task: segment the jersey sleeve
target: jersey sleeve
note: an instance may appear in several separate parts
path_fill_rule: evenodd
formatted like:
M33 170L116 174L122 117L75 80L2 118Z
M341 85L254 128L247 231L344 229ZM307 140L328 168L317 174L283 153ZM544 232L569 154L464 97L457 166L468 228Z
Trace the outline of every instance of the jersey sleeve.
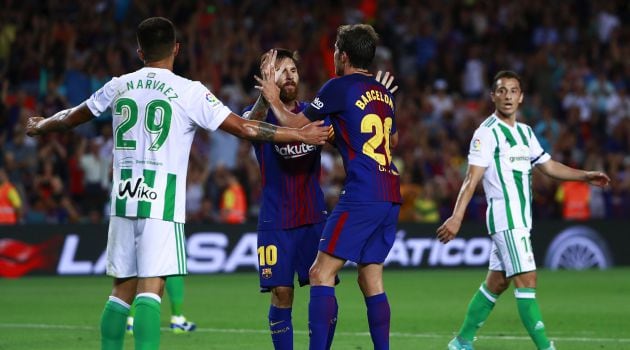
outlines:
M472 138L470 145L468 157L468 161L470 165L474 165L486 168L489 166L492 160L494 146L496 147L493 140L490 129L484 127L480 127L475 132Z
M530 135L529 150L530 148L530 160L532 165L535 166L546 162L551 159L551 156L543 149L538 140L536 136L528 126L528 130Z
M94 116L98 117L110 106L112 102L116 97L119 83L119 78L113 78L102 87L95 92L86 100L86 104L89 109Z
M331 79L321 87L315 98L303 111L306 117L312 121L321 120L330 115L340 112L343 108L345 99L343 96L345 96L342 85L338 79Z
M232 111L226 106L205 87L199 82L194 82L189 95L189 117L193 122L195 124L202 128L213 131L219 127Z

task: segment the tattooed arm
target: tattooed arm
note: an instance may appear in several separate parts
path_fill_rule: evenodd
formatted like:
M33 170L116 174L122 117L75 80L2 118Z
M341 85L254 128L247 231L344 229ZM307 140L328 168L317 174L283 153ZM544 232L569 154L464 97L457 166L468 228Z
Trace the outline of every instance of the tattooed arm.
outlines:
M323 121L318 121L307 125L299 129L282 127L255 120L248 120L241 118L234 114L230 114L220 126L219 128L238 137L256 141L269 141L277 143L300 142L317 145L324 144L328 137L329 129L328 127L323 126Z
M44 134L55 131L66 131L86 122L92 120L94 116L84 102L77 107L63 110L48 118L40 117L30 117L27 122L26 133L29 136L35 136Z
M251 110L243 114L243 118L251 120L263 121L266 118L270 105L263 96L262 93L256 101L254 105Z

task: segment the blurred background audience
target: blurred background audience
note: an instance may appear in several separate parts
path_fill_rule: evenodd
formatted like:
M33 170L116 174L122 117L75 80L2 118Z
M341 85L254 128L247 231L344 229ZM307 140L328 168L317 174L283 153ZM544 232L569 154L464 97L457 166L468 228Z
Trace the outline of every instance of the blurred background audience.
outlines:
M374 69L393 71L400 89L396 94L397 118L400 142L394 153L401 172L404 203L401 213L402 221L437 222L450 212L463 179L469 143L475 128L492 112L488 94L493 74L502 69L514 70L524 77L525 99L519 120L532 126L546 151L559 161L579 167L606 171L612 178L610 189L577 188L534 174L534 216L549 219L627 218L630 208L630 2L622 0L522 1L429 0L420 2L396 0L298 1L136 1L128 0L66 1L2 0L0 16L0 163L5 183L11 183L21 198L19 223L101 222L107 219L112 145L111 115L104 115L69 134L56 134L35 139L24 137L25 118L38 114L47 116L80 103L111 78L142 67L136 55L135 27L144 17L164 16L174 20L182 47L175 66L176 73L202 82L237 114L259 95L254 87L260 53L277 46L300 52L301 99L310 100L322 84L334 74L332 59L336 27L342 23L372 23L381 37ZM198 131L191 153L187 196L188 222L255 222L259 204L260 176L249 144L230 136ZM338 154L328 146L322 156L322 187L330 206L335 204L345 176ZM467 211L469 220L483 220L486 204L482 193L478 192Z

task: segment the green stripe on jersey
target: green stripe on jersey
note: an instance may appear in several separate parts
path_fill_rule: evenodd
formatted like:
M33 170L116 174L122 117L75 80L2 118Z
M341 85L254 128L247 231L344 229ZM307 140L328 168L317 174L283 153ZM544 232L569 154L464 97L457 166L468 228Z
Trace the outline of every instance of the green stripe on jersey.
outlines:
M176 182L177 178L176 174L168 173L167 176L167 180L165 192L164 203L163 220L168 221L173 221L175 208Z
M147 201L138 201L138 210L137 217L142 218L147 218L151 217L151 202ZM153 188L154 187L156 171L155 170L143 169L143 175L144 179L143 183L149 187Z
M499 127L506 138L510 146L510 147L514 147L517 144L510 130L505 126L501 124L499 124ZM498 144L498 139L497 142Z
M521 171L513 170L513 173L515 184L517 188L518 195L521 208L521 212L523 223L527 228L527 223L525 210L526 202L523 183L523 174Z
M501 183L502 189L505 205L505 209L508 222L508 229L514 229L514 224L510 207L510 201L505 182L503 178L501 166L500 161L500 152L498 135L494 129L492 129L495 139L497 143L495 150L494 158L498 176ZM500 126L504 128L501 124Z
M126 197L124 198L120 198L116 195L115 204L115 216L121 217L125 217L126 215ZM131 178L132 174L132 170L130 169L121 169L120 174L120 180L126 180Z
M524 144L529 147L529 145L526 137L520 125L517 124L517 129L519 133Z
M494 117L490 117L484 124L485 127L490 127L496 120L496 118Z

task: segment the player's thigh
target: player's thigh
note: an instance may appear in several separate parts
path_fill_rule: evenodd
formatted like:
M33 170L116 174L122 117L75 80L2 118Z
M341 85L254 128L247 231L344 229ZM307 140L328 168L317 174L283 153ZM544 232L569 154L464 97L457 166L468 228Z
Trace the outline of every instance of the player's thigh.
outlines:
M187 273L185 243L184 224L148 218L146 219L138 219L138 231L136 239L137 245L137 253L138 277L142 278L175 275L183 275Z
M133 277L138 275L137 264L136 246L135 242L136 228L136 220L134 219L119 217L115 216L111 216L109 222L107 248L107 264L106 271L108 275L121 279L125 279L129 277Z
M298 232L296 245L295 268L300 286L303 286L309 283L309 271L314 262L318 252L319 243L321 238L322 232L325 225L325 220L324 222L303 226Z
M258 268L261 291L268 292L272 287L282 286L293 287L293 283L296 266L296 256L298 251L299 239L298 240L299 229L290 229L286 230L280 229L274 230L263 230L258 232L258 246L257 250L258 256Z
M388 202L348 202L340 201L331 214L326 223L319 246L319 250L328 254L344 260L349 260L359 263L364 254L366 245L375 233L382 234L383 230L382 224L388 218L390 218L392 209L392 203ZM367 264L373 262L377 263L383 261L365 261Z
M382 207L383 212L386 213L382 221L374 230L370 237L369 236L360 257L357 263L362 264L380 264L384 262L392 247L396 237L397 227L400 208L400 204L390 203L386 203Z
M531 247L529 230L525 229L515 229L498 232L492 235L492 239L494 244L498 250L498 255L501 260L507 278L523 273L536 270L535 261Z

